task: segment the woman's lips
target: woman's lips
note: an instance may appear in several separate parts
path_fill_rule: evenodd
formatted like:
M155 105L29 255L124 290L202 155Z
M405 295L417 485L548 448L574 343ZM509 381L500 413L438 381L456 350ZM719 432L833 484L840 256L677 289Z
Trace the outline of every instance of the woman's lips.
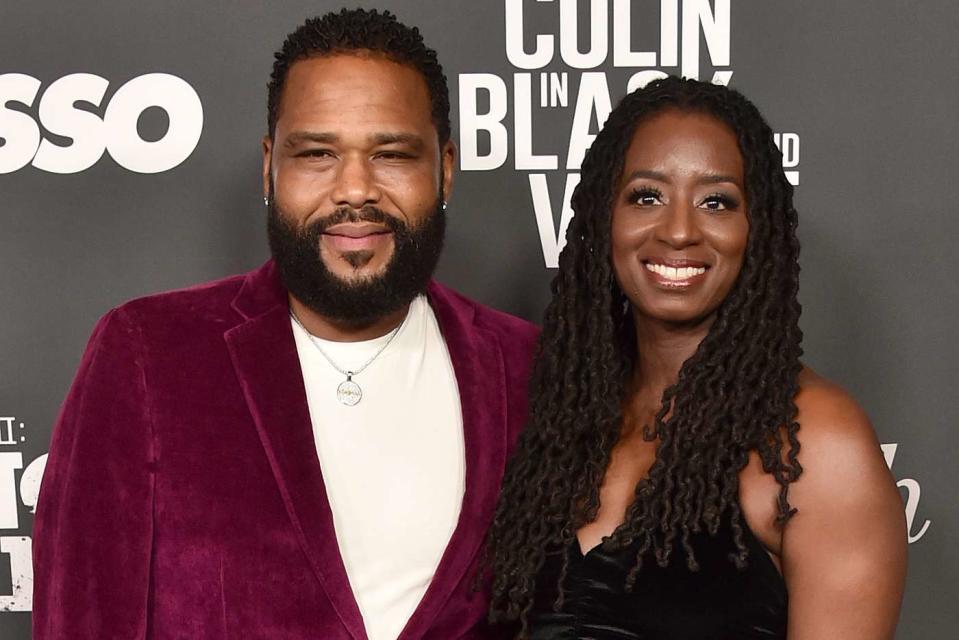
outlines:
M709 266L701 262L686 260L649 260L642 263L647 275L655 284L665 288L676 289L690 287L703 281Z

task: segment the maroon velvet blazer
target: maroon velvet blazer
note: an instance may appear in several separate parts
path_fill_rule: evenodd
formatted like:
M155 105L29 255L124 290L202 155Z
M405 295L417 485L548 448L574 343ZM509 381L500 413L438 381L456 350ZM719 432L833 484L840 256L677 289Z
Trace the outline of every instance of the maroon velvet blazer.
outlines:
M34 532L34 640L194 639L366 640L366 632L339 553L315 446L304 387L288 315L287 294L271 261L256 271L201 286L132 301L109 312L96 326L54 431L37 510ZM434 282L427 293L446 341L460 390L466 450L466 490L460 518L428 590L400 636L402 640L494 637L484 624L488 595L471 589L484 533L490 524L508 452L526 417L526 383L537 330L531 324L477 304Z

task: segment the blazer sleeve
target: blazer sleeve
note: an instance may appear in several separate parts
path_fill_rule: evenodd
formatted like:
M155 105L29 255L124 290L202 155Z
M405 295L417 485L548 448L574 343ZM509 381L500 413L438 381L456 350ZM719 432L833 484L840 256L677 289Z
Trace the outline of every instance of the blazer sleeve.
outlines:
M34 529L33 550L34 572L33 634L34 640L109 640L146 639L153 522L153 435L145 375L144 346L136 328L122 308L111 311L97 324L54 429L49 454L40 489Z

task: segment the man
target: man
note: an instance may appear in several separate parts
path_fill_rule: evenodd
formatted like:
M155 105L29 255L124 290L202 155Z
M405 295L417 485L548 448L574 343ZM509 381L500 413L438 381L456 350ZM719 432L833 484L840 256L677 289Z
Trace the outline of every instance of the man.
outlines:
M456 154L450 138L448 91L442 69L416 30L401 25L387 12L347 10L308 21L288 38L276 60L269 92L269 133L263 141L263 182L273 260L252 273L134 301L112 311L98 323L55 430L36 519L34 629L36 640L133 638L446 639L482 637L487 597L473 588L481 544L493 512L508 449L525 419L525 386L536 330L526 322L487 309L430 280L441 246Z

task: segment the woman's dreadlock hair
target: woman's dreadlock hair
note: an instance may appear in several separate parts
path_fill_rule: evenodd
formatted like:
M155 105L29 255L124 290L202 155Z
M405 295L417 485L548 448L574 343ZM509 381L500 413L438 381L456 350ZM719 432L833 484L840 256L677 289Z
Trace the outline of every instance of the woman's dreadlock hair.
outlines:
M682 366L676 383L666 389L653 424L644 427L645 438L659 440L654 464L638 486L624 521L606 544L616 549L637 544L636 560L625 587L631 589L646 555L665 567L676 544L683 545L689 570L699 570L689 537L704 530L714 535L725 518L731 523L735 547L729 557L740 568L747 558L738 493L738 476L752 451L758 451L765 472L773 474L780 487L777 522L782 526L794 512L787 500L788 486L800 476L796 395L800 365L797 216L772 131L754 105L734 89L670 76L626 96L611 114L583 161L580 182L572 197L573 216L552 288L553 298L546 311L530 384L530 420L510 461L487 545L487 563L493 571L491 621L520 620L524 638L538 574L548 549L568 549L578 529L598 516L600 487L623 421L622 401L638 354L631 310L614 277L610 254L612 192L622 173L624 157L639 121L669 109L706 113L727 124L736 135L744 163L749 225L748 241L741 273L697 351ZM568 567L563 553L562 583ZM562 605L562 584L555 606Z

